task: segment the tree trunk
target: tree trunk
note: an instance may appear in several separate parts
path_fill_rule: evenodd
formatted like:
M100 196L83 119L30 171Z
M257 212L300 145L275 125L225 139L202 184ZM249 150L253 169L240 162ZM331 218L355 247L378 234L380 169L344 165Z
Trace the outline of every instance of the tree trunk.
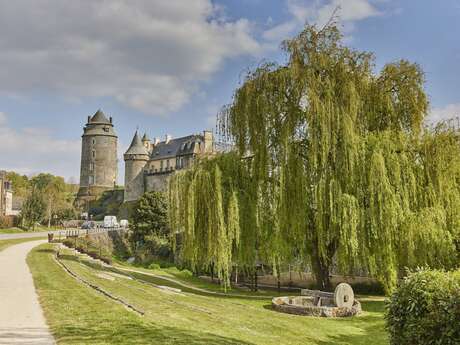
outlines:
M316 278L317 288L323 291L331 291L332 285L330 279L330 268L328 264L317 255L312 256L312 266L313 272Z

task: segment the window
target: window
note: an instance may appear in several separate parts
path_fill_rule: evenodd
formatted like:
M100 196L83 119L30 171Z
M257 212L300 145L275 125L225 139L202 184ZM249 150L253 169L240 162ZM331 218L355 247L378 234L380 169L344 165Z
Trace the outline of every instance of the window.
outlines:
M95 145L96 144L96 140L94 137L92 140L92 144Z
M89 185L91 185L95 184L95 180L94 176L90 175L89 178Z
M109 127L105 127L102 129L106 132L109 132Z
M95 158L96 154L96 152L94 149L92 152L92 158Z
M169 158L166 162L166 170L169 170L170 166L170 162Z
M92 173L94 170L94 163L92 162L90 162L89 169Z
M163 171L163 168L164 164L163 159L160 164L160 171Z

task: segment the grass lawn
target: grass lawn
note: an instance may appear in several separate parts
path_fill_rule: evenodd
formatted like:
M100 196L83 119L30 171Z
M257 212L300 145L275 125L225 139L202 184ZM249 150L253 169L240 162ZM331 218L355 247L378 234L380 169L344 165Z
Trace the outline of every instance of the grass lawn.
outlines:
M38 240L39 239L43 239L46 237L36 237L32 238L26 238L16 239L0 240L0 251L12 245L13 245L25 242Z
M7 234L24 233L43 232L43 231L56 230L53 228L49 229L46 227L38 226L34 229L36 230L29 229L31 230L24 230L20 228L14 227L12 228L0 229L0 234Z
M36 248L28 255L28 261L46 318L59 344L206 344L225 345L229 344L250 345L316 344L321 345L352 344L378 345L388 344L383 317L384 304L382 299L361 300L365 311L362 316L348 319L330 319L303 317L278 313L270 310L270 299L227 297L215 296L185 292L178 294L158 289L140 282L113 275L96 267L90 267L69 256L62 260L79 276L144 311L145 315L141 316L74 280L53 259L53 245L46 244Z

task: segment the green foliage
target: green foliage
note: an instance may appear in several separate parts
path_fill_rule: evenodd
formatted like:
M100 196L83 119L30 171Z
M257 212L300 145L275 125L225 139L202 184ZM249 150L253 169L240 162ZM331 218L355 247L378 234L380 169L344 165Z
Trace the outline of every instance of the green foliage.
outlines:
M46 203L40 190L36 187L32 187L32 190L24 202L21 214L24 224L28 229L35 228L36 223L40 222L45 216L46 208Z
M161 269L160 265L156 263L151 263L153 264L150 264L148 268L150 269L157 270Z
M113 190L109 191L104 191L98 199L94 201L90 202L89 214L92 215L94 220L98 221L103 220L106 215L113 215L117 216L122 220L121 214L121 210L123 206L123 190ZM122 218L127 218L126 216Z
M169 234L167 218L168 207L167 206L167 200L164 194L160 192L148 192L141 197L134 208L132 219L133 237L134 241L143 240L146 236L154 234L158 236L165 236Z
M15 172L11 171L7 173L7 179L12 182L12 185L15 196L24 197L26 198L29 187L29 180L27 176L25 175L21 175Z
M406 278L392 295L388 305L386 317L391 344L398 345L410 345L414 344L421 345L435 344L450 345L458 344L460 340L460 272L447 272L441 271L419 270Z
M380 281L388 292L395 288L398 277L404 275L404 267L414 268L420 265L448 268L458 265L460 229L460 146L458 133L441 126L433 130L422 127L429 106L424 89L424 76L419 66L404 60L386 65L376 74L372 54L351 49L342 44L340 32L333 24L320 30L310 25L295 38L283 44L289 59L287 65L264 64L248 74L242 86L236 90L232 104L224 108L219 119L221 133L236 144L237 152L221 155L215 159L201 162L189 171L174 175L169 187L170 220L173 233L179 232L183 238L180 256L194 268L214 267L225 282L234 263L251 268L260 260L275 267L299 260L313 269L320 289L330 289L330 269L335 263L344 274L362 267Z
M166 196L160 192L150 192L144 194L138 201L133 210L132 217L132 231L130 239L132 245L135 249L137 257L142 257L142 261L149 260L152 256L156 256L164 258L168 258L171 253L171 247L169 239L168 214L168 206Z

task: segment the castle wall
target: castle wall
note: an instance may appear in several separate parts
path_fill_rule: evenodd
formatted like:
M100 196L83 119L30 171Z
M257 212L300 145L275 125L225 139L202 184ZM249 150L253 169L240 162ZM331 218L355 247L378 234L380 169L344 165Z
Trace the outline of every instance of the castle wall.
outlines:
M137 200L142 196L144 192L144 172L143 170L146 164L146 160L127 160L125 163L125 191L124 202Z
M165 174L146 174L145 177L145 192L156 191L166 191L168 183L169 176L172 174L168 173L163 173Z

